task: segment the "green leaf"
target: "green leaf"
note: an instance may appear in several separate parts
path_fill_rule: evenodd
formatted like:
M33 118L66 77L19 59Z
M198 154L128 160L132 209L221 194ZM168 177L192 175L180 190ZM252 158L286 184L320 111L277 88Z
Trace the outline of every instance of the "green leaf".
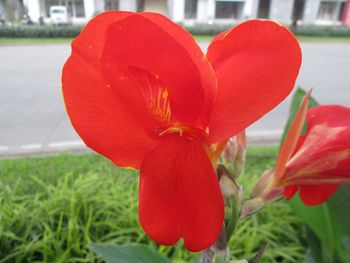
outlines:
M310 249L308 249L306 253L305 259L304 263L317 263L314 258L314 256ZM322 263L322 261L319 261L319 263Z
M306 262L311 263L315 263L320 262L318 263L323 263L321 248L322 248L322 245L320 240L310 228L308 225L305 225L305 233L307 241L309 245L309 248L306 255Z
M102 259L108 263L167 263L172 262L167 258L152 248L148 246L140 244L122 245L104 244L100 244L92 243L88 245L89 250L90 249L100 256Z
M311 207L304 205L298 195L297 195L289 202L295 212L310 228L313 232L315 236L311 236L309 233L307 238L310 246L310 248L316 262L321 262L315 252L315 250L319 250L319 253L322 253L323 262L350 262L350 245L348 245L350 238L350 186L342 186L328 201L320 205ZM306 92L299 88L295 94L292 101L289 118L283 135L285 135L293 118L297 111L302 99L306 93ZM309 108L319 105L316 100L311 97ZM319 248L316 247L316 236L320 241Z

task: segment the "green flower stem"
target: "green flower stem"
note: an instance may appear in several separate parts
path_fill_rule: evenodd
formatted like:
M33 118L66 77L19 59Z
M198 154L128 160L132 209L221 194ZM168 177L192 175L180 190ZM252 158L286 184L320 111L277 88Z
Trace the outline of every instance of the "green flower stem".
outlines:
M203 251L202 252L202 256L201 263L223 263L227 262L227 250L228 252L227 246L227 242L225 226L223 223L223 225L218 238L214 245L207 249Z
M229 259L229 255L227 245L228 240L230 236L227 236L227 233L232 234L235 228L239 218L238 214L240 209L238 209L240 201L238 197L239 195L239 188L235 182L233 177L226 168L225 166L219 165L217 169L217 175L219 180L226 176L226 181L221 186L223 197L225 200L225 207L231 211L229 221L230 223L228 224L229 232L227 232L225 224L226 219L222 226L220 233L217 240L214 245L207 249L202 252L202 256L201 263L226 263Z
M202 251L202 254L201 263L211 263L213 262L213 258L215 254L215 253L212 249L211 247L207 249Z

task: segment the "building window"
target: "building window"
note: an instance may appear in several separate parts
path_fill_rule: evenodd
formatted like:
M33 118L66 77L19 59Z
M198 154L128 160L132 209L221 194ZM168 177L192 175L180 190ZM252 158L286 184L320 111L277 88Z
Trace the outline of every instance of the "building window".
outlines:
M105 0L105 5L104 7L105 11L110 10L118 10L119 8L119 0Z
M270 10L271 0L261 0L259 1L258 12L258 18L265 19L269 18L269 14Z
M320 3L320 5L318 15L318 19L321 20L326 21L330 21L337 20L335 19L339 16L335 13L338 11L339 11L338 6L339 3L338 2L330 1L324 1Z
M215 14L215 18L222 19L240 19L244 16L243 15L244 2L236 1L232 2L228 1L216 1Z
M292 17L293 24L294 24L298 23L296 22L303 19L304 8L305 4L305 0L296 0L294 1Z
M185 18L188 19L193 19L197 17L197 5L198 0L185 0Z
M85 17L85 11L84 4L84 0L74 0L70 1L67 1L71 3L72 3L73 15L73 17Z

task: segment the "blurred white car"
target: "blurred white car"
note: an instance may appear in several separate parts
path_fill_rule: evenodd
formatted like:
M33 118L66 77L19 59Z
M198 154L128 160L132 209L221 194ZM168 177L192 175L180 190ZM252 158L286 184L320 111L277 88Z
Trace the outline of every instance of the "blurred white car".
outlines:
M65 6L51 6L50 9L50 16L52 24L57 25L66 25L70 24L70 19L69 15Z

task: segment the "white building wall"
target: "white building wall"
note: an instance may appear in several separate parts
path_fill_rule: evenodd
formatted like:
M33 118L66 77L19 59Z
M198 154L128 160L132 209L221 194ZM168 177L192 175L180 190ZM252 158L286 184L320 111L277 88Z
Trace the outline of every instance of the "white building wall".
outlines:
M257 18L258 14L259 2L259 0L252 0L252 4L250 5L252 5L251 14L251 18Z
M204 23L210 23L208 24L214 23L215 19L216 4L216 0L198 0L198 7L197 22ZM249 19L254 18L255 16L254 12L258 12L254 9L257 9L257 4L255 3L259 0L245 0L243 9L242 18ZM217 19L216 22L225 23L231 23L234 21L230 19Z
M197 11L197 21L200 23L208 23L208 5L207 0L198 0Z
M119 3L119 8L120 10L129 11L135 11L133 12L137 11L137 5L136 0L120 0Z
M94 0L95 12L96 13L100 13L104 11L104 0Z
M292 14L293 10L294 0L271 0L270 13L270 15L269 19L278 21L279 22L287 24L290 24L292 20Z
M3 1L0 1L0 14L3 16L1 17L7 19L7 12L5 4Z
M93 0L84 0L85 17L86 19L90 19L94 16L95 12L96 8L95 10L95 1Z
M8 11L7 6L7 5L5 1L2 1L0 0L0 14L1 18L6 20L10 19L9 9Z
M254 2L256 2L256 0L246 0L245 3L243 13L243 18L245 19L249 19L254 17L253 15L254 11L253 13L255 7Z
M40 4L39 0L24 0L23 2L28 11L28 14L33 21L34 22L38 23L39 22L39 18L41 15Z
M145 0L145 10L162 13L169 16L174 22L185 22L185 0ZM271 0L270 9L270 14L269 19L276 20L282 23L289 24L291 23L294 3L295 0ZM220 20L215 20L215 6L216 0L198 0L197 13L197 17L191 20L192 22L209 24L217 22L223 22ZM304 13L302 23L307 24L311 24L318 23L317 19L321 0L305 0ZM92 18L95 14L103 11L104 7L104 0L84 0L85 18L75 18L74 22L78 22L82 23ZM23 0L29 15L34 22L38 23L40 17L44 11L40 4L40 0ZM246 0L243 12L243 19L249 19L256 18L258 13L259 0ZM119 10L136 11L137 9L137 0L119 0ZM338 8L342 0L327 0L330 1L335 1L339 3ZM235 21L228 19L227 22L231 23ZM339 12L335 12L337 17Z
M208 23L212 24L215 18L215 0L206 0L208 1L207 4L207 13Z
M185 0L168 0L168 8L169 8L168 12L170 19L171 19L175 22L183 22L184 20L185 4Z
M145 11L150 12L154 12L162 14L167 16L168 14L168 10L167 1L165 0L147 0L145 1L145 5L144 7Z
M305 24L309 24L314 23L317 19L320 4L320 0L307 0L305 4L303 20L304 25Z

